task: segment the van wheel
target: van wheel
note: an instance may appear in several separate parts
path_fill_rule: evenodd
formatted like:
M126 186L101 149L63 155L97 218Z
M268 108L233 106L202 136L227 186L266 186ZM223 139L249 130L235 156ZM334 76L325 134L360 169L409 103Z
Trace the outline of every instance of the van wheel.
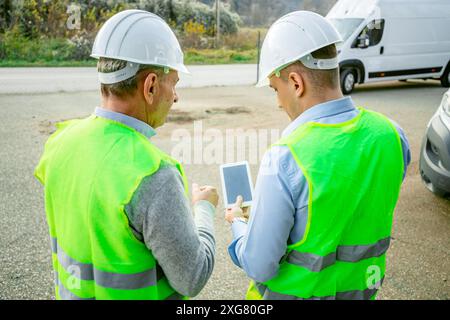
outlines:
M444 72L443 76L441 78L441 83L443 87L448 88L450 87L450 62L449 64Z
M344 69L341 74L341 88L343 93L347 95L352 93L354 89L354 87L356 83L356 74L354 70L350 69Z

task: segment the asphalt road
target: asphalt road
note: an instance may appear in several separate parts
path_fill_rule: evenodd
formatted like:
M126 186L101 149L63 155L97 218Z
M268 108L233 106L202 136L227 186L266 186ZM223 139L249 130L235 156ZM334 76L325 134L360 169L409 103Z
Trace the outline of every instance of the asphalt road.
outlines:
M98 86L97 74L95 68L0 68L0 94L13 94L58 93L69 92L92 91L96 90ZM256 65L250 64L240 64L235 65L225 65L189 66L190 75L180 74L179 88L193 88L217 86L224 86L251 85L256 83L257 71ZM210 76L214 73L214 77Z
M43 190L32 174L42 152L44 143L54 128L54 123L60 120L88 116L99 103L98 93L94 91L18 94L13 92L29 92L18 84L6 94L0 94L0 225L0 299L53 299L53 292L49 242L44 210ZM413 157L396 210L392 245L388 253L387 276L380 295L380 299L450 299L450 202L436 197L425 189L420 180L418 169L418 163L420 146L427 123L436 110L445 90L436 83L418 81L410 83L393 83L365 86L358 89L352 96L358 105L382 112L399 123L404 129L410 141ZM176 129L185 129L193 133L193 120L202 120L204 128L215 128L223 131L229 128L282 129L289 123L286 116L277 109L274 95L270 89L258 89L248 86L231 87L193 88L178 90L181 100L174 110L175 117L159 131L153 142L169 153L174 144L171 134ZM244 296L248 281L245 275L230 262L226 249L231 239L230 227L224 222L221 207L216 217L217 256L215 270L209 283L197 298L202 299L240 299ZM204 184L220 185L218 165L185 165L189 180ZM253 178L257 176L258 166L252 165ZM0 69L3 79L8 76ZM31 79L39 80L39 76L33 75Z

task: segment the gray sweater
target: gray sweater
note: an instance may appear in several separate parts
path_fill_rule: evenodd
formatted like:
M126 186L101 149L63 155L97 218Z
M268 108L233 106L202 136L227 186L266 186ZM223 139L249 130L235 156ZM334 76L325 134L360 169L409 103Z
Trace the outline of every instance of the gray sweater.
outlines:
M181 176L176 168L163 163L158 171L151 176L144 179L133 196L132 200L125 208L132 230L136 237L142 241L152 253L158 262L173 289L184 296L195 297L203 288L211 275L214 266L215 246L213 218L215 213L215 207L207 201L200 201L194 206L195 220L192 213L189 201L184 194L184 188Z

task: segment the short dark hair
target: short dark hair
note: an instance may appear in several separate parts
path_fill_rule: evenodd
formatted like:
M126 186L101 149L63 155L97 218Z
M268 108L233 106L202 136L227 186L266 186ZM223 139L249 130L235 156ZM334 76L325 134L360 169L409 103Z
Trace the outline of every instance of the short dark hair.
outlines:
M316 70L310 69L306 67L299 61L293 65L300 67L303 72L307 73L309 78L313 84L315 88L321 89L322 88L329 88L333 89L339 86L339 68L334 69L330 70ZM311 53L312 56L317 59L331 59L337 57L337 52L336 45L332 44Z
M111 95L123 98L123 97L131 95L135 93L138 87L138 78L139 74L143 71L149 71L153 72L162 78L164 74L163 68L154 66L146 65L140 65L139 69L135 76L131 78L118 83L112 84L101 84L101 92L103 96L107 97ZM107 58L100 58L97 65L98 72L107 73L118 71L126 67L127 61L115 59Z

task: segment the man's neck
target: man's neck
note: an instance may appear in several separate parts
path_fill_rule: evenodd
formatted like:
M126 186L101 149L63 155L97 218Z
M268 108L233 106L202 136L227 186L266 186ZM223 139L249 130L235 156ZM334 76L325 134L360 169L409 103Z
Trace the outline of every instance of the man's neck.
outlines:
M313 96L308 99L304 100L306 101L301 101L303 102L302 106L298 106L298 110L295 113L292 118L292 121L296 119L302 114L308 110L320 104L326 103L331 101L338 100L344 98L343 94L341 92L333 91L328 91L330 92L325 92L319 96Z
M146 120L137 112L139 108L136 108L134 102L129 100L121 99L117 97L113 96L106 97L108 98L103 97L101 106L105 109L115 112L121 113L126 115L137 119L141 121L146 122Z

